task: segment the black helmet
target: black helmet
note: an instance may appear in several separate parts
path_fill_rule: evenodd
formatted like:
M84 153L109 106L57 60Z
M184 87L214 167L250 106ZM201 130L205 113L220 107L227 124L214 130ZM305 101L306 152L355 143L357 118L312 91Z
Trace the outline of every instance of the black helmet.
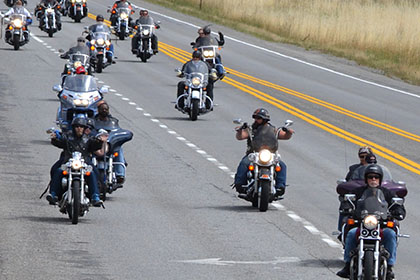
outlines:
M104 17L103 16L99 14L99 15L96 16L96 21L99 22L99 21L103 22L104 21Z
M142 16L147 16L148 14L148 10L144 9L140 10L139 14Z
M74 118L71 124L73 126L71 127L77 126L81 126L86 128L87 126L87 122L86 118L76 117L78 118Z
M202 55L200 51L199 50L195 50L192 54L192 58L201 58L201 54Z
M95 123L94 119L90 118L88 118L87 121L87 127L91 129L92 130L94 129L95 125Z
M260 108L255 110L252 116L252 118L261 118L266 121L270 121L270 116L267 110L263 108Z
M383 177L383 171L381 167L379 165L375 164L371 164L366 167L364 175L366 185L367 183L367 178L368 174L376 174L380 176L379 181L379 185L381 185Z
M203 31L205 35L207 35L211 33L211 30L209 25L208 25L204 27L203 26Z

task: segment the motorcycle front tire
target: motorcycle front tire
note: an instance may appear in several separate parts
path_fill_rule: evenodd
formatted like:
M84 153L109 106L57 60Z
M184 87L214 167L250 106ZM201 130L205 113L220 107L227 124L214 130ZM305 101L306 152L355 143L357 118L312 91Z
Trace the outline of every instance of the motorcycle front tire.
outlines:
M68 212L70 218L72 222L72 224L77 224L78 222L79 215L80 211L80 181L78 180L74 180L71 187L72 189L72 200L70 208Z
M192 121L196 121L198 116L199 110L199 100L195 99L193 101L192 99L192 104L190 112L190 118Z
M14 34L13 37L13 42L14 50L19 50L20 44L20 36L18 34Z
M367 280L373 280L374 268L374 252L370 250L366 250L364 256L364 268L363 270L364 278L362 279Z
M263 212L267 211L269 202L269 198L271 186L270 181L260 181L260 185L261 191L259 199L259 209L262 213Z

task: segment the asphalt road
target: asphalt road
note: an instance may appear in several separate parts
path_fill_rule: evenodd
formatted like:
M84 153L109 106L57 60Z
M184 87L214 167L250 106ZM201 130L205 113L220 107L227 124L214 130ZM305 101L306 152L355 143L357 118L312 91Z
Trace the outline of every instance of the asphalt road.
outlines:
M48 183L50 166L57 160L60 151L49 143L45 130L54 125L58 100L51 87L58 83L65 61L59 58L56 50L70 48L86 26L95 22L88 17L78 24L64 16L63 29L51 38L38 29L36 20L31 28L33 36L29 43L16 52L2 40L0 52L0 279L313 279L338 279L334 273L342 267L342 249L330 232L336 230L338 205L335 182L346 175L347 166L358 161L357 150L360 143L371 143L377 148L378 161L388 167L396 180L405 180L409 190L406 202L408 215L401 229L412 237L400 241L396 271L398 279L419 279L418 255L420 239L416 234L420 229L418 181L420 170L418 111L420 107L420 88L387 78L373 71L340 59L290 46L270 43L213 24L213 31L222 30L228 38L222 53L224 64L232 70L225 80L215 85L215 110L193 122L173 108L178 80L173 70L183 63L166 54L175 48L190 52L189 42L195 39L197 28L188 24L203 26L206 22L170 11L141 1L131 1L137 5L150 9L153 17L162 23L157 33L162 51L143 64L130 53L130 40L114 41L117 63L96 76L101 84L110 86L111 92L104 98L109 102L112 114L119 119L122 127L133 131L135 138L124 147L128 164L126 184L105 202L106 209L93 208L76 226L43 199L37 199ZM237 165L245 151L246 143L235 141L232 119L239 117L250 122L252 113L258 106L267 108L275 125L280 126L287 119L294 120L295 134L291 140L279 142L281 155L288 166L288 189L284 200L271 206L267 212L261 213L251 207L250 203L238 199L230 186ZM106 8L112 1L88 1L91 14L106 14ZM249 78L239 78L239 72L273 83L269 87ZM32 13L34 4L28 5Z

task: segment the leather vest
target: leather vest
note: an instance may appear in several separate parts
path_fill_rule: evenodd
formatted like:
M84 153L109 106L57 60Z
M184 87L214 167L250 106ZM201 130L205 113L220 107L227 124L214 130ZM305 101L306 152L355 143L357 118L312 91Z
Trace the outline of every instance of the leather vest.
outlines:
M248 145L247 154L254 152L258 152L263 149L267 149L271 152L274 153L278 150L278 146L277 131L275 127L268 123L264 124L266 125L261 125L257 128L252 130L252 134L251 138L252 139L248 138Z

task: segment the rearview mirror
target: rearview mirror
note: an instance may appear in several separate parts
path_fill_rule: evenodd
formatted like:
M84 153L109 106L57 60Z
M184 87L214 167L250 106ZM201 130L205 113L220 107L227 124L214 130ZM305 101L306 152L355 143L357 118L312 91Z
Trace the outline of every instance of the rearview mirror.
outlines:
M58 93L62 91L63 90L61 85L54 85L52 89L54 92L58 92Z
M234 119L233 122L235 124L241 124L242 122L241 118L237 118L239 119Z
M109 92L109 87L107 86L102 86L99 90L100 93L105 94Z
M293 123L293 121L291 120L286 120L285 123L286 128L287 127L292 125Z

